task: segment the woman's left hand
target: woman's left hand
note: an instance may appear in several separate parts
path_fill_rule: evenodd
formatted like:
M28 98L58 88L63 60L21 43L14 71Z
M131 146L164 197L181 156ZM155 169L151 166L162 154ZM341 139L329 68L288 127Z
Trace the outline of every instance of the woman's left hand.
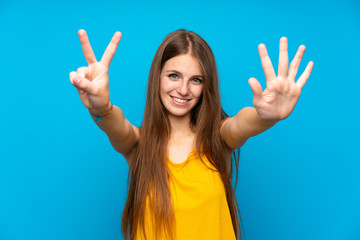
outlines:
M263 92L259 82L254 78L248 79L253 92L253 103L256 110L262 119L276 121L287 118L293 110L300 96L302 89L309 77L314 64L311 60L302 74L295 83L295 79L301 60L305 51L305 46L301 45L298 50L288 69L288 42L286 37L282 37L280 40L280 50L279 57L278 76L276 76L275 72L265 46L263 43L259 45L258 49L266 79L266 88Z

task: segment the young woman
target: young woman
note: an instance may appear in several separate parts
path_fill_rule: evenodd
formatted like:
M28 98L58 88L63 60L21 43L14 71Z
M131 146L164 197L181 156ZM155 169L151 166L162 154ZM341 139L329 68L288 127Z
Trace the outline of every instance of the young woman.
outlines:
M121 33L115 33L101 60L97 61L90 45L86 32L80 29L79 35L84 55L89 65L70 73L70 81L77 89L82 102L88 109L96 124L107 134L114 149L123 155L129 166L130 183L128 196L122 218L122 229L125 239L239 239L241 234L239 224L237 203L232 185L232 152L244 144L247 139L272 127L277 121L287 118L294 108L313 67L313 63L309 62L304 72L295 83L295 76L305 50L304 45L300 46L288 69L287 38L280 38L280 52L277 77L264 44L259 44L259 52L266 79L266 88L264 92L259 82L253 78L248 80L253 92L253 103L255 108L247 107L241 110L233 117L227 117L221 107L217 69L214 56L208 44L197 34L184 30L179 30L171 33L164 39L156 53L150 69L144 118L141 128L133 126L124 116L121 109L111 103L108 85L108 69L121 37Z

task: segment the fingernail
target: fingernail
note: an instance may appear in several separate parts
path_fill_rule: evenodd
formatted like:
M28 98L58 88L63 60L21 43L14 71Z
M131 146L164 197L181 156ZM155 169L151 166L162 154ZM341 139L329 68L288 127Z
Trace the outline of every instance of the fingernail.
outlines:
M76 84L82 79L79 77L75 77L74 82Z

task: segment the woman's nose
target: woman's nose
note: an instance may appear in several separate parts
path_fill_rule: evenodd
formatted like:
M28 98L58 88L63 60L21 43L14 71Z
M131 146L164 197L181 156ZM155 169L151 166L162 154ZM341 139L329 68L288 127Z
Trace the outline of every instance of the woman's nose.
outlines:
M188 82L184 80L180 81L179 82L178 93L183 96L185 96L189 94L189 91Z

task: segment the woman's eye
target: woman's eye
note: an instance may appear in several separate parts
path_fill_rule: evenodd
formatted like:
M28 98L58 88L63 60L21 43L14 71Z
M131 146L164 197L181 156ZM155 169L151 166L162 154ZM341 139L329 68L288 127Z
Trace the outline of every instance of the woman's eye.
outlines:
M202 83L202 79L198 78L194 78L192 81L196 83L201 84Z
M177 79L178 77L178 75L176 74L169 74L169 78Z

